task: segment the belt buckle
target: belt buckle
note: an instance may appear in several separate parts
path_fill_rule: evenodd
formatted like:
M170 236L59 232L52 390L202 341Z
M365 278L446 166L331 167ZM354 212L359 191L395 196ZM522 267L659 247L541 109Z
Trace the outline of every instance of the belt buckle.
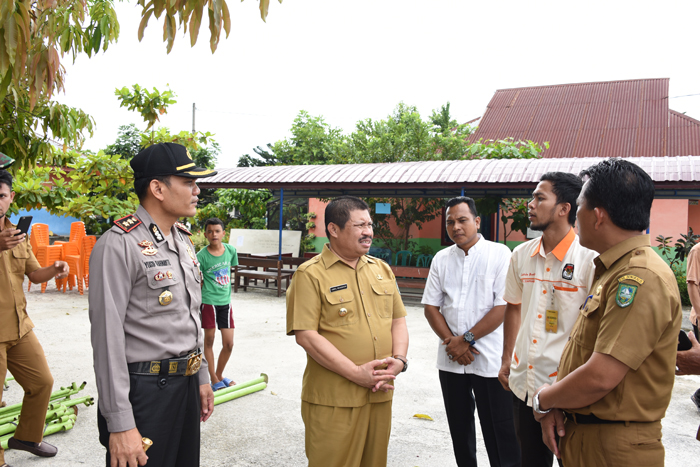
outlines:
M190 376L196 374L199 370L201 366L202 354L201 352L197 353L194 353L188 358L186 371L185 376Z

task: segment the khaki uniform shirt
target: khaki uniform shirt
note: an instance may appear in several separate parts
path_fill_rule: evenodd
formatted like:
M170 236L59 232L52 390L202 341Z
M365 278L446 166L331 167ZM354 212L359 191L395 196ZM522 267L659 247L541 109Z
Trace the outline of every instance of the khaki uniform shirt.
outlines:
M687 282L689 287L700 287L700 243L693 247L689 253L687 260ZM692 307L689 319L690 319L691 324L698 326L698 310Z
M26 312L26 299L22 287L25 274L29 274L41 267L32 251L28 236L25 241L11 249L0 252L0 342L17 341L35 327ZM16 228L8 219L4 216L3 230Z
M619 385L601 399L587 407L567 411L584 414L591 414L606 420L645 422L659 421L663 418L670 402L675 375L676 351L682 316L679 292L674 275L669 267L651 247L648 235L640 235L621 242L608 250L595 259L595 281L590 295L581 312L562 355L558 379L562 379L589 360L594 351L611 356L631 368Z
M287 292L287 334L292 335L295 330L314 330L327 339L342 353L357 365L392 356L392 339L391 328L393 320L404 317L406 313L391 269L385 262L370 256L361 256L354 270L338 258L326 245L321 253L299 267ZM323 367L307 354L307 365L303 377L302 400L314 404L341 407L360 407L368 403L391 401L393 391L372 393L371 389L362 387Z
M110 432L124 431L135 427L132 409L129 399L130 381L127 364L183 356L195 349L204 347L199 311L201 302L200 271L194 260L194 248L187 235L174 226L167 236L161 236L160 242L151 230L155 223L144 207L139 207L135 215L142 223L127 233L115 225L99 239L92 252L90 262L89 312L95 371L100 411L105 418ZM200 384L207 384L210 380L204 359L198 375ZM161 305L158 298L167 289L173 295L170 304ZM146 248L138 244L148 240L158 252L152 255L144 254Z

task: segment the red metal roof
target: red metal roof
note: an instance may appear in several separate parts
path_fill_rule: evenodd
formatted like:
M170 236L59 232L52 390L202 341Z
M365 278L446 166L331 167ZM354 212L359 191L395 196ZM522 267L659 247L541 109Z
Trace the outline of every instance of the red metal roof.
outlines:
M562 171L576 174L604 158L556 158L552 159L524 159L436 161L364 164L287 166L217 169L219 174L201 180L199 185L204 188L236 188L285 190L285 197L329 197L344 194L353 194L357 196L397 196L406 197L451 196L458 195L464 188L465 194L475 196L490 194L529 195L542 174L551 171ZM685 198L700 196L700 156L673 156L650 158L629 158L647 171L655 182L658 197Z
M498 90L490 102L477 130L470 141L511 138L518 140L530 140L540 143L549 142L551 147L542 154L546 158L598 157L651 157L700 154L700 122L668 109L669 78L553 85Z

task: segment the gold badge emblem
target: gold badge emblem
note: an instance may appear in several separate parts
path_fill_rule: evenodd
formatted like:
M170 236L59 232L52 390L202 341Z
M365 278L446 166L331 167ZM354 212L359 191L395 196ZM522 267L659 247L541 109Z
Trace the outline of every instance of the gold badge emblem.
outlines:
M190 376L197 373L200 368L202 359L202 355L201 353L193 355L188 359L186 371L185 376Z
M159 271L154 277L154 280L159 281L161 281L165 279L166 275L163 273Z
M596 290L596 296L600 295L600 294L602 290L602 285L599 285Z
M378 274L377 277L378 280L383 280L383 276Z
M344 317L347 313L347 309L345 308L341 308L339 311L339 315L342 317Z
M143 248L147 248L153 246L153 243L149 241L145 240L138 243L138 247L139 246Z
M169 279L173 279L174 277L173 273L170 271L166 271L167 278Z
M172 301L173 297L173 295L169 290L165 290L159 295L158 300L160 305L165 306L169 305Z
M148 256L152 256L156 254L157 254L158 250L152 247L148 247L143 250L142 249L142 254Z

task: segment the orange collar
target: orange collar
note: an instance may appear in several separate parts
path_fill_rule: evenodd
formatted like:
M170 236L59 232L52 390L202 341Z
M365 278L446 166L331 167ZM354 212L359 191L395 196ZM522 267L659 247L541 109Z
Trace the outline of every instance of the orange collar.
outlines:
M552 251L552 253L559 261L563 261L564 258L567 252L574 240L576 236L574 229L571 227L568 233ZM542 247L542 237L540 237L540 241L537 249L533 252L531 256L534 256L539 253L545 256L545 255L541 253Z

